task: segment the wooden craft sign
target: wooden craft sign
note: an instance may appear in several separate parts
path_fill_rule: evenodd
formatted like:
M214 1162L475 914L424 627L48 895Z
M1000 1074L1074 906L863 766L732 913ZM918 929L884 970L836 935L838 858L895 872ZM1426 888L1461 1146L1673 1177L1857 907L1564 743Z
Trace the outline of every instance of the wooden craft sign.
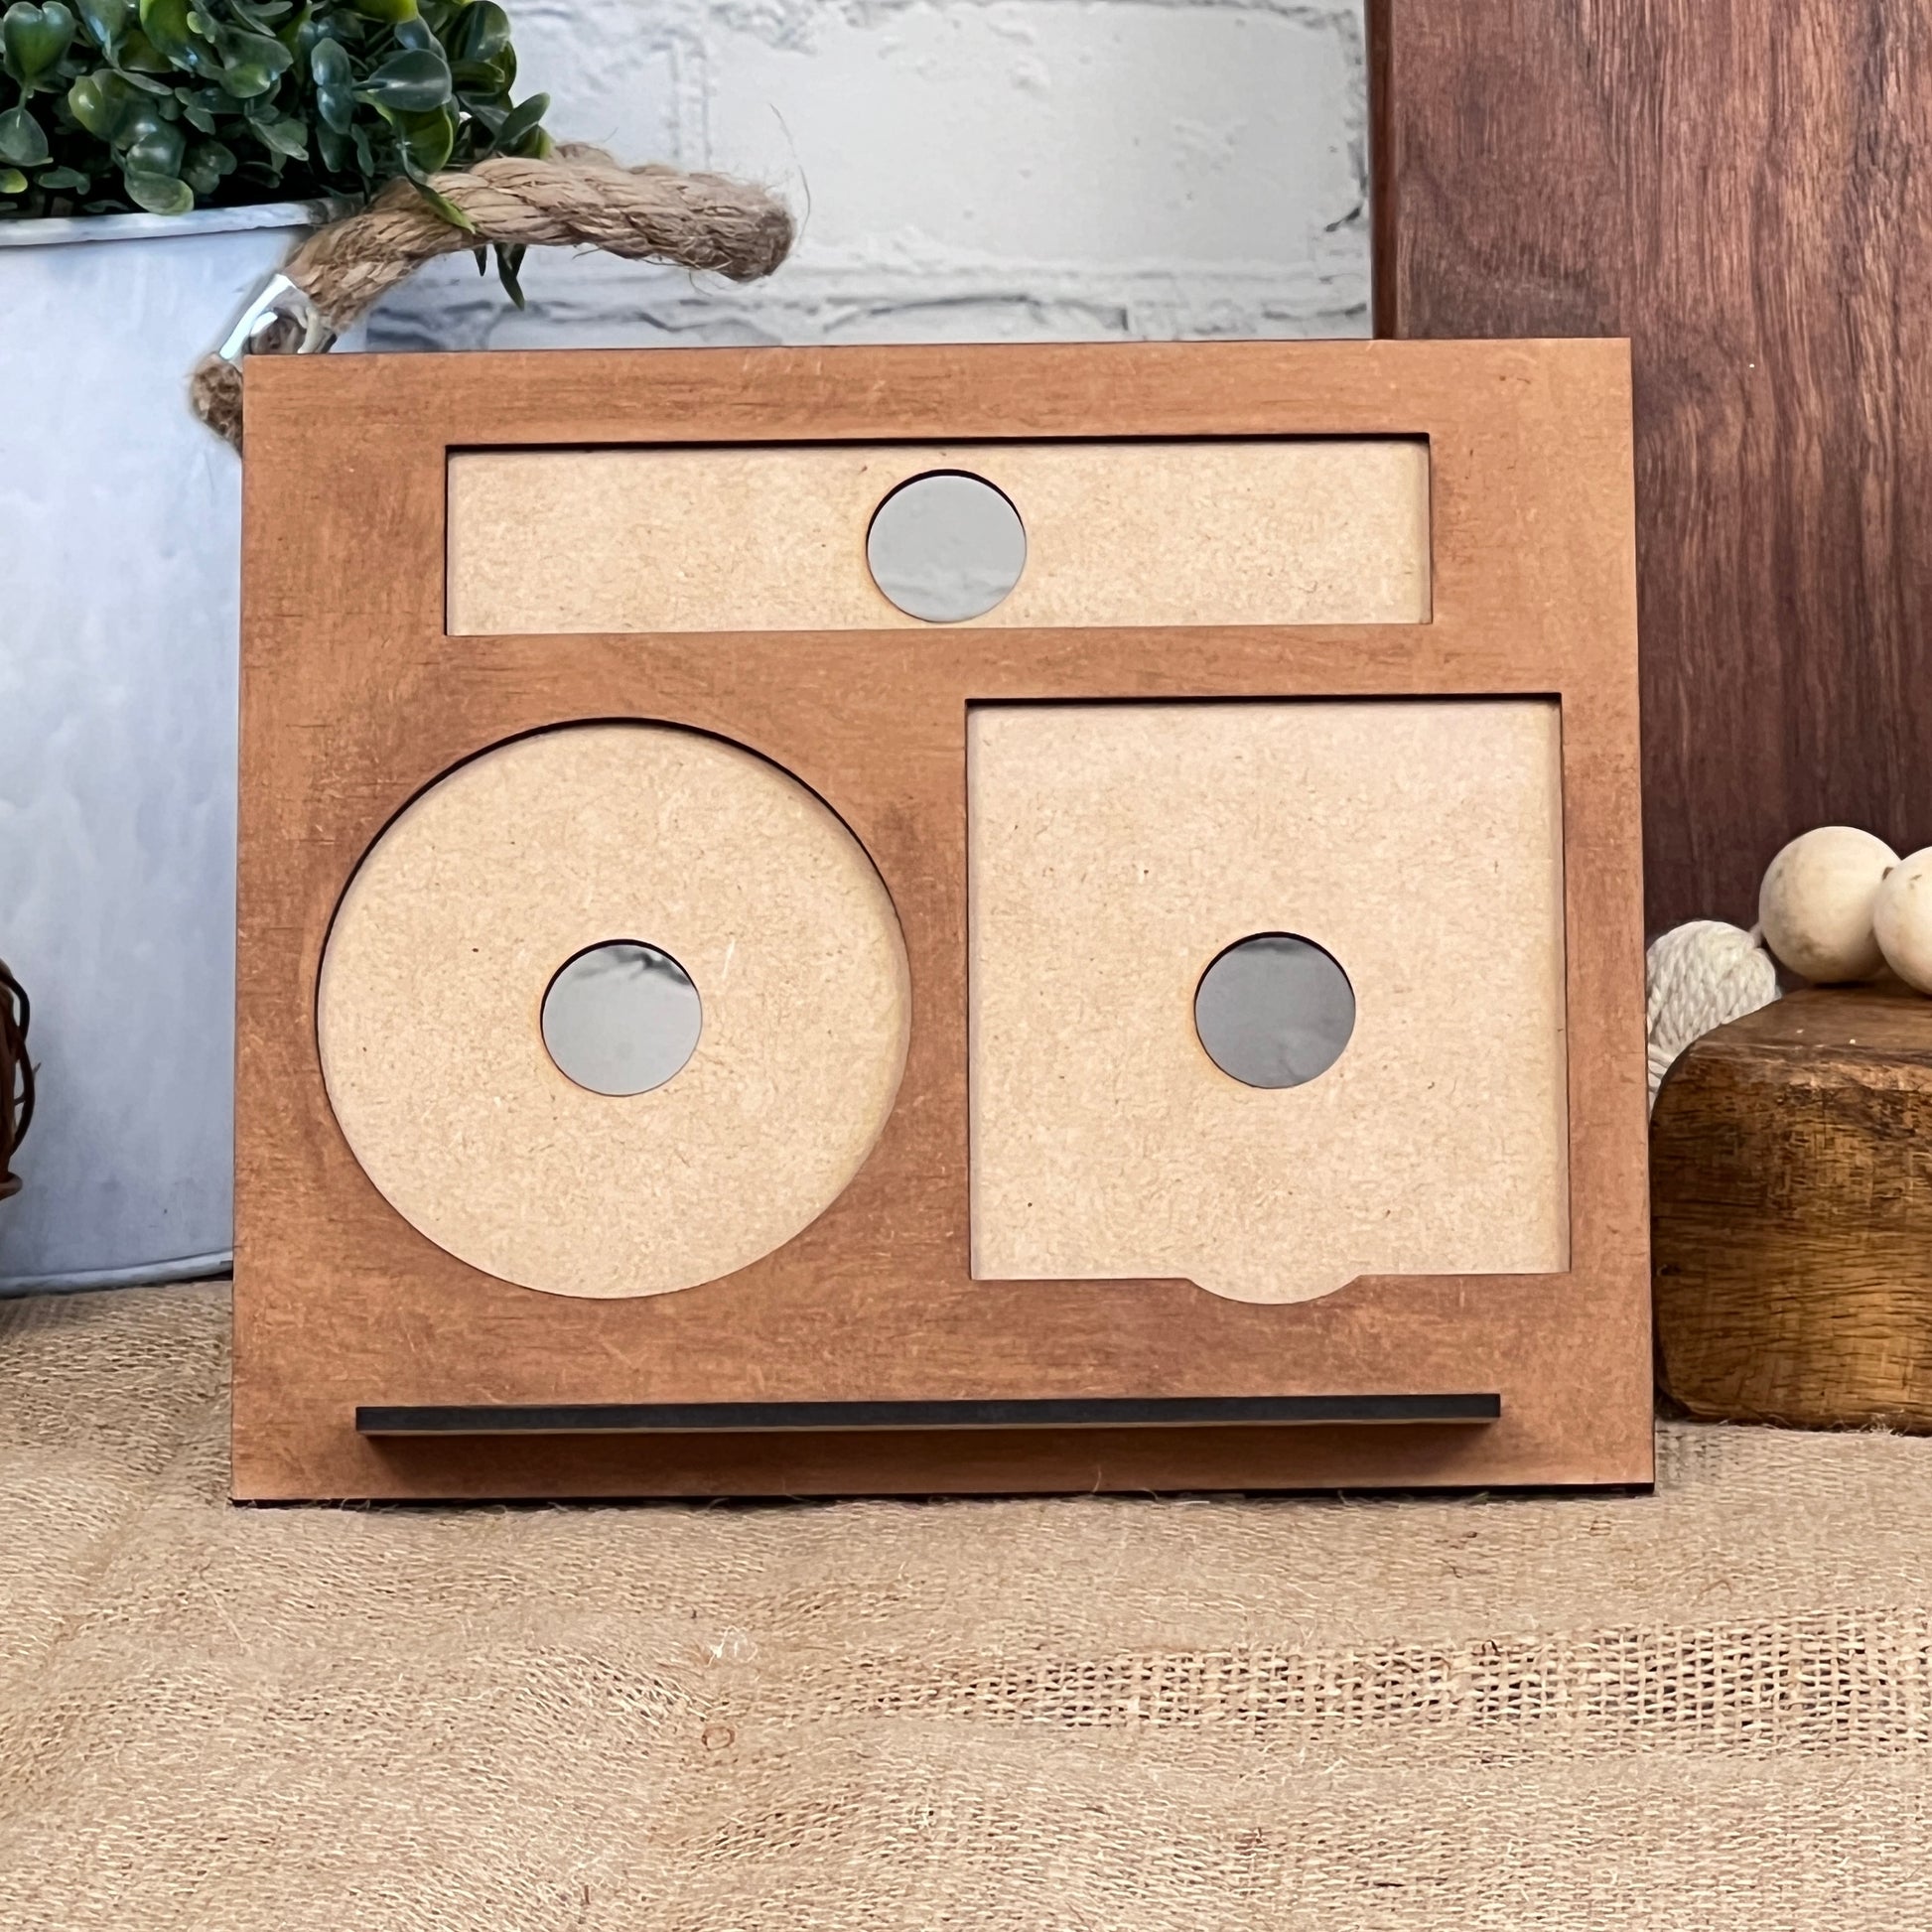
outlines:
M248 372L233 1471L239 1498L477 1497L1643 1483L1652 1475L1629 365L1620 342L719 350L256 359Z

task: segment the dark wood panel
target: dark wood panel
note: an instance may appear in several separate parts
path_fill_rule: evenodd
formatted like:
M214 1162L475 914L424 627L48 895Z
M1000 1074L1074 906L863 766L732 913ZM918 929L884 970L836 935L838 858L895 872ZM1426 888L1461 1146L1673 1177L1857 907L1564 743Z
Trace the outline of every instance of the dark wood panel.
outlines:
M1782 841L1820 822L1856 822L1906 850L1932 837L1924 759L1932 583L1932 403L1925 356L1932 290L1932 4L1917 0L1370 0L1374 99L1376 333L1411 338L1628 334L1634 355L1648 921L1653 930L1696 915L1751 920L1761 870Z

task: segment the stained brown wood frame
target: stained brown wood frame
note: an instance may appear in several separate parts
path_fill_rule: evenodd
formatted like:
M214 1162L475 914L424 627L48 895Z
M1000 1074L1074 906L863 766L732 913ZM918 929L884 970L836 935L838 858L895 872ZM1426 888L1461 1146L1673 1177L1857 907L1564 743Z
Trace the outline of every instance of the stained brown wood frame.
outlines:
M1620 342L859 348L258 358L247 369L233 1470L238 1498L469 1497L1644 1483L1652 1476L1629 357ZM1567 1275L1367 1279L1301 1306L1244 1305L1173 1280L1007 1284L968 1277L964 719L969 701L1423 695L1554 694L1562 710L1572 1265ZM564 1299L492 1280L432 1245L386 1204L352 1159L327 1100L314 1022L319 965L339 897L371 842L405 802L479 749L564 721L628 717L675 722L748 744L831 799L874 857L898 908L912 976L914 1029L896 1112L846 1194L784 1248L733 1277L676 1294L613 1301ZM1432 463L1433 621L1411 625L447 636L444 620L447 459L468 447L1395 435L1427 437ZM386 1436L357 1433L357 1408L1385 1396L1470 1390L1501 1396L1495 1422L1027 1428L864 1429Z

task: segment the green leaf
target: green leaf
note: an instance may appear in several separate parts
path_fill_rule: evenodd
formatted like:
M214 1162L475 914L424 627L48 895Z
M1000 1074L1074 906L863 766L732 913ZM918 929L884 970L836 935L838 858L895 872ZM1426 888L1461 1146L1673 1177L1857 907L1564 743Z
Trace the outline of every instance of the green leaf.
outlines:
M76 0L80 20L97 46L104 51L112 52L126 30L133 15L132 0Z
M191 30L189 0L138 0L141 30L156 51L174 66L197 75L215 76L221 65L212 47Z
M140 207L156 214L178 214L190 211L194 206L194 196L187 184L178 179L129 171L122 176L127 196Z
M293 57L281 41L268 36L223 31L219 42L224 59L218 76L223 91L237 99L253 99L270 91L292 63Z
M90 177L75 169L64 165L46 170L36 177L36 185L45 191L85 190L90 186Z
M130 95L114 129L112 139L117 146L124 148L158 133L167 126L153 102L141 96Z
M472 105L486 103L507 107L509 94L517 74L514 55L506 52L489 63L458 63L453 66L453 76L459 96Z
M190 150L180 172L182 178L198 197L206 197L214 193L223 177L235 171L236 159L232 151L219 141L203 141L195 144Z
M130 175L164 178L179 178L187 141L178 127L156 119L124 148L120 157L125 171Z
M496 262L499 281L515 308L522 310L526 305L520 282L520 268L527 251L523 245L498 246L496 250Z
M191 10L187 0L139 0L138 10L141 29L158 51L171 56L178 48L189 46L194 39L189 18Z
M42 166L52 158L45 132L38 121L26 107L20 106L0 113L0 161L24 168Z
M332 175L345 173L351 150L348 142L342 133L325 121L315 128L323 168Z
M347 53L341 42L332 37L317 39L310 51L309 62L311 73L318 84L345 87L352 84L352 67Z
M273 152L297 160L307 160L306 131L301 121L291 118L271 119L250 122L250 128L260 142Z
M493 0L476 0L460 10L450 30L449 52L456 83L460 95L506 101L517 74L516 55L510 43L508 18Z
M426 181L417 180L413 182L417 191L444 220L465 232L476 233L475 223L463 210Z
M416 17L418 10L416 0L353 0L354 11L366 19L393 24Z
M115 70L128 77L134 77L138 74L159 74L173 71L172 65L138 27L129 29L124 35L116 56Z
M532 130L537 129L550 104L550 97L543 92L531 96L510 110L497 127L488 146L488 152L516 153L520 151L519 145Z
M0 195L17 195L25 193L29 186L28 177L11 167L0 167Z
M111 141L117 132L133 91L120 76L110 72L83 75L72 83L67 94L67 107L80 127L100 140Z
M444 51L441 42L428 22L419 15L396 24L393 36L395 46L406 51L425 51L441 55Z
M76 31L75 16L62 0L48 0L45 6L30 5L30 0L15 0L0 19L0 49L8 71L20 84L23 95L32 92L61 61Z
M315 43L310 55L311 71L316 83L318 110L325 125L339 133L347 131L353 120L356 105L352 89L352 69L347 53L334 39L323 39Z
M440 54L427 50L409 50L390 56L367 75L356 91L357 99L404 114L427 112L445 105L452 98L453 88L449 66Z
M463 63L491 63L511 49L511 29L507 13L492 0L474 0L458 12L446 38L448 53L453 61Z
M176 98L181 104L182 115L189 125L205 135L212 136L216 130L216 123L213 115L199 99L183 90L177 90Z
M396 117L407 172L412 176L433 174L447 165L453 150L458 129L457 117L452 110L445 108L429 114Z

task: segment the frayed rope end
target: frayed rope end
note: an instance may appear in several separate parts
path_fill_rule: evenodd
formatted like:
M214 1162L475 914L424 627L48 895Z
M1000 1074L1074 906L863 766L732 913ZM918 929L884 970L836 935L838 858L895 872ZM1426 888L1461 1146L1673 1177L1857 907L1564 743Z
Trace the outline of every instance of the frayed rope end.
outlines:
M239 452L242 446L242 369L219 354L208 354L194 369L190 385L191 404L200 420Z

